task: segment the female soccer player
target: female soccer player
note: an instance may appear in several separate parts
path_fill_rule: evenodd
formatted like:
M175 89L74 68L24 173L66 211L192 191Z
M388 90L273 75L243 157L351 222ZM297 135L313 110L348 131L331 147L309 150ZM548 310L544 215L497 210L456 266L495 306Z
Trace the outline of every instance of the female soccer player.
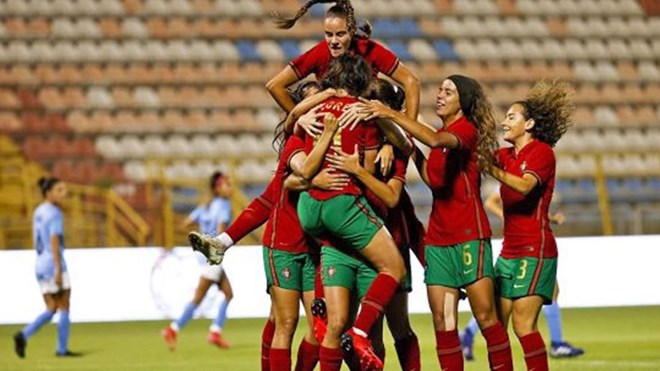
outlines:
M371 30L369 25L362 27L364 35L358 34L353 7L349 0L328 1L310 0L302 7L292 19L279 18L276 23L278 27L287 29L293 27L298 19L302 17L312 5L319 3L337 3L328 10L324 19L324 28L325 40L320 42L310 50L292 60L287 66L267 83L266 87L275 100L286 112L290 112L295 105L288 94L286 88L313 73L319 81L323 79L328 70L332 60L346 53L356 54L364 57L372 69L374 76L379 72L389 76L403 86L405 91L406 113L409 117L415 118L418 112L420 84L418 78L400 62L396 55L380 44L368 38Z
M229 348L230 344L222 337L222 329L226 320L228 306L233 297L233 293L230 282L221 265L212 265L204 264L197 288L192 301L187 304L181 316L162 331L162 335L166 343L171 350L175 350L177 334L188 322L193 316L195 311L204 298L209 288L215 283L223 293L225 297L219 307L218 314L211 324L207 338L209 343L220 348ZM183 222L184 227L188 227L194 223L198 224L201 232L210 235L215 235L225 230L231 221L231 206L230 199L232 192L232 184L229 178L219 171L212 174L209 185L213 198L209 203L197 207Z
M24 358L28 339L44 325L50 322L57 310L60 314L58 328L56 356L61 357L79 356L81 354L68 350L68 343L70 326L69 313L71 286L66 261L64 257L64 235L63 216L61 204L67 195L66 184L55 177L42 177L37 183L45 200L35 209L33 217L33 241L37 256L35 273L46 305L46 311L39 315L36 320L14 335L15 351L20 358Z
M335 155L328 155L329 162L336 168L357 178L361 183L367 187L366 197L372 207L385 222L386 226L391 233L402 256L409 272L402 287L393 297L385 311L389 329L392 334L402 370L419 370L421 366L418 340L410 325L408 317L408 293L411 288L410 265L410 255L409 248L420 241L419 237L424 233L423 226L416 216L409 196L404 188L408 159L404 153L397 149L395 153L395 161L391 172L385 173L378 172L373 175L360 165L358 151L349 156L340 151ZM403 107L404 96L402 90L397 90L392 84L382 79L377 79L372 82L367 98L380 100L394 110L400 111ZM358 281L358 287L363 284Z
M527 369L539 371L548 369L547 355L544 342L537 328L537 321L542 304L551 304L556 281L557 251L555 239L551 229L548 211L554 189L556 161L552 148L567 130L571 123L572 105L570 101L570 90L568 85L560 82L538 82L532 89L525 100L515 102L509 109L501 125L504 132L504 140L510 143L511 147L501 148L498 153L498 166L491 167L491 174L502 183L500 191L503 206L504 226L503 248L495 267L495 275L500 299L501 315L505 326L512 319L514 332L520 341L525 355Z
M366 119L378 117L389 118L417 139L432 148L427 161L417 149L415 156L416 164L424 181L433 191L433 204L428 228L425 239L425 259L426 263L425 280L436 333L437 351L439 361L443 370L463 370L463 360L457 328L457 312L460 288L465 288L473 313L477 319L488 344L490 369L512 370L511 352L507 334L497 316L494 294L492 255L490 241L491 231L480 197L480 173L489 169L496 144L495 132L496 128L491 106L478 83L473 79L460 75L452 75L444 80L437 96L437 113L444 123L444 128L435 131L375 101L365 103L362 111L370 115Z
M344 314L349 312L341 305L348 302L345 290L337 290L333 287L324 287L327 307L328 327L321 348L321 365L323 370L338 370L341 365L340 334L344 348L355 352L363 367L382 368L382 363L374 353L367 335L387 305L405 274L405 266L394 242L382 222L369 206L354 179L349 179L348 184L340 191L328 191L313 189L301 194L298 206L298 213L303 230L313 236L330 235L356 250L370 262L379 272L373 283L366 292L361 309L352 328L343 335ZM355 97L361 95L367 88L372 76L370 67L362 57L344 54L334 60L322 83L323 88L345 89L349 93L348 97L332 98L324 102L319 112L329 113L338 118L347 106L358 101ZM345 127L335 135L334 145L341 148L343 152L352 153L356 144L364 165L372 172L377 149L381 143L381 134L374 122L368 121L350 131ZM322 254L323 266L335 259L332 248L323 247ZM306 137L306 153L312 149L314 138ZM335 270L324 270L323 275L324 282ZM326 161L322 168L329 167Z

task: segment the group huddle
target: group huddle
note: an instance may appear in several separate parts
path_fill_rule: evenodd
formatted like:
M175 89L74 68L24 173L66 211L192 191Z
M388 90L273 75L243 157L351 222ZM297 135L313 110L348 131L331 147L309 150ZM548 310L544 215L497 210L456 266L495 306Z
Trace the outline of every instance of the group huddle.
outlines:
M407 318L407 294L411 289L410 256L414 254L425 268L425 280L436 338L437 356L442 370L463 370L463 356L457 328L458 301L466 297L487 344L489 365L494 370L513 370L510 342L506 329L510 320L522 346L528 370L548 370L546 347L536 325L541 306L552 301L557 269L557 250L548 215L555 179L555 156L552 148L571 124L570 87L560 82L538 82L524 99L512 103L500 125L509 146L498 149L497 128L493 109L477 80L457 74L445 77L436 97L436 112L444 124L437 130L418 120L419 81L390 51L369 38L370 27L357 29L350 1L336 1L324 18L325 40L295 59L266 85L268 90L288 116L277 127L274 142L279 154L277 169L263 194L252 202L225 231L215 237L192 231L188 237L194 249L204 254L211 265L220 264L227 249L264 222L263 259L272 311L262 335L262 370L291 370L291 346L301 300L307 313L308 329L299 348L296 370L311 370L319 363L322 370L339 370L343 361L352 369L383 370L382 320L384 316L394 338L399 363L403 370L420 370L419 344ZM494 265L490 241L491 231L482 202L480 190L482 174L492 176L500 182L504 222L503 250ZM434 198L427 228L417 218L405 188L407 163L412 160ZM278 27L289 28L314 4L324 1L309 1L293 19L278 18ZM428 155L418 148L413 138L432 149ZM316 80L303 80L314 73Z

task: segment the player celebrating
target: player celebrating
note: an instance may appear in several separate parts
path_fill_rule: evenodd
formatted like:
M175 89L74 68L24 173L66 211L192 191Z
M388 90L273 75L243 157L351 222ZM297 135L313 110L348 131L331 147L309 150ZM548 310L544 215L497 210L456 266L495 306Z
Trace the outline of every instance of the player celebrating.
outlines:
M395 55L385 47L369 38L371 27L367 25L361 28L365 34L358 33L354 12L351 2L347 0L330 1L316 0L310 0L302 7L293 18L289 19L278 18L277 27L289 29L300 19L312 5L320 3L333 3L337 4L328 9L324 19L324 30L325 40L320 42L310 50L292 60L285 68L268 82L266 87L277 103L288 113L293 109L294 103L288 95L286 88L311 74L315 74L317 80L321 80L327 72L332 60L346 53L360 55L365 58L375 75L379 72L389 76L403 86L405 91L406 112L408 116L413 118L417 116L420 86L418 78L409 70L405 67Z
M208 342L220 348L229 348L231 344L222 337L222 329L226 320L228 306L233 297L233 292L228 278L221 265L210 265L204 264L197 288L192 301L187 304L181 316L161 332L166 343L171 350L175 350L177 334L188 322L193 316L194 312L201 303L210 287L215 283L223 293L225 297L219 307L217 316L211 324L207 338ZM183 222L184 227L189 226L194 223L198 224L202 233L214 235L224 231L231 221L231 204L229 200L232 193L232 183L222 172L216 172L211 175L209 187L213 195L212 200L207 204L198 206Z
M474 315L477 319L488 344L490 369L511 370L513 366L508 337L497 316L494 294L492 255L490 241L491 231L480 197L480 172L489 169L496 144L495 132L496 128L491 107L480 86L475 80L461 75L451 75L443 81L437 96L437 111L445 126L436 132L398 112L394 111L375 101L364 103L361 109L368 119L378 117L389 118L417 139L432 148L428 161L417 149L415 161L422 178L433 192L433 204L428 228L425 239L425 259L426 263L425 280L436 333L437 352L439 361L443 370L463 370L463 360L457 328L457 316L459 289L465 288Z
M66 261L64 257L64 235L63 216L61 204L67 195L66 184L55 177L44 177L39 180L38 185L45 200L35 209L33 217L33 243L37 253L36 268L36 276L47 309L36 320L14 335L15 351L20 358L24 358L28 339L44 325L51 321L56 311L59 311L59 320L57 328L57 345L56 356L61 357L79 356L81 354L68 350L68 344L70 325L69 313L71 286Z
M500 190L503 207L504 225L503 248L496 264L495 271L500 301L502 319L505 324L512 318L513 328L522 345L528 370L549 370L545 345L536 325L542 305L551 303L556 282L557 254L556 242L550 226L549 208L554 188L556 161L552 148L567 130L571 123L572 106L569 98L570 90L567 84L556 82L538 82L532 89L525 100L513 103L501 125L504 131L504 140L510 143L511 147L501 148L498 153L499 167L491 167L491 174L502 183Z

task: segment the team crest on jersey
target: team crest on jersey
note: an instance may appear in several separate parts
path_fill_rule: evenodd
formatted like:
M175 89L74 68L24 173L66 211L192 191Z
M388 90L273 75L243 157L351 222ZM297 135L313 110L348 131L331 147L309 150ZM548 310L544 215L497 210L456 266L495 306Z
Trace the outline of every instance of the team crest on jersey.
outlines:
M291 278L291 270L287 267L286 267L282 269L282 275L286 281L289 281Z
M525 160L521 165L520 168L521 172L524 172L526 169L527 164Z
M330 266L327 271L329 277L332 278L335 276L336 272L336 268L334 266Z

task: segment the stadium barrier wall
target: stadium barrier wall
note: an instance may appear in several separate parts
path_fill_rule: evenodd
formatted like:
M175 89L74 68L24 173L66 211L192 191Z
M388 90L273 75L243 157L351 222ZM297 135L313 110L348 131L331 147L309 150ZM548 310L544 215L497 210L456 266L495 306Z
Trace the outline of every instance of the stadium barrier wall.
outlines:
M71 320L77 322L155 320L177 317L191 298L199 276L199 258L188 247L180 247L169 251L156 247L146 248L121 248L69 249L65 253L72 284ZM559 301L563 307L592 307L660 305L660 291L655 287L660 281L660 235L639 236L560 238L558 242L560 252L558 276L561 290ZM30 250L0 251L0 296L4 302L0 306L0 324L30 323L45 308L34 274L35 252ZM266 317L269 312L269 302L265 290L265 279L262 258L262 248L258 246L232 248L226 255L224 266L233 286L234 298L229 308L229 317ZM422 268L415 259L413 265L413 291L410 298L410 311L416 313L429 313ZM198 311L197 316L212 317L222 296L214 287ZM494 256L499 254L501 240L493 240ZM466 302L461 302L460 311L470 310Z

